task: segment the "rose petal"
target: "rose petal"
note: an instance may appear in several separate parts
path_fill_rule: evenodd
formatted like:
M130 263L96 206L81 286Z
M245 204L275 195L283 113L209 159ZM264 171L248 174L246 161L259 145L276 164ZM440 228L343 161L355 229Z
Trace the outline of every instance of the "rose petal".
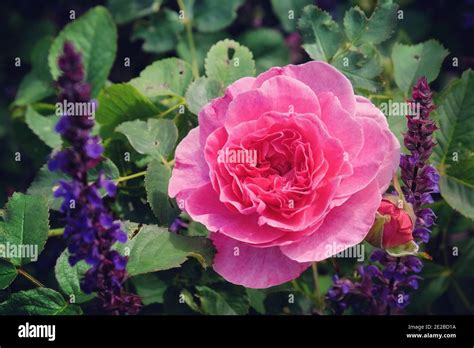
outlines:
M273 68L259 75L255 81L254 88L261 86L266 80L279 75L284 75L289 76L297 80L302 82L311 88L318 97L320 93L331 92L339 99L342 106L352 117L356 108L356 102L353 89L351 83L344 75L331 65L327 63L319 61L312 61L307 63L299 65L289 65L282 68Z
M209 134L210 134L219 127L223 126L223 122L229 103L238 95L245 91L252 89L254 84L255 78L251 77L244 77L234 82L234 83L227 87L223 97L217 98L205 105L199 113L198 117L201 130L200 138L202 147L204 145L206 140Z
M300 81L284 76L276 76L264 82L259 89L247 91L240 94L230 103L224 123L228 129L233 127L243 122L257 119L262 115L267 112L273 111L285 113L305 113L320 114L320 107L317 97L311 89Z
M333 93L326 92L328 93L321 93L319 97L320 98L321 112L321 119L326 126L330 135L340 140L344 148L348 155L348 160L351 161L358 156L362 148L364 141L363 131L361 126L357 121L352 118L350 114L343 109L339 100Z
M218 199L218 195L214 190L210 183L192 192L186 201L185 206L186 211L193 219L205 225L210 231L214 232L218 231L230 237L243 242L254 244L267 243L280 237L287 232L280 230L267 226L258 226L256 214L250 215L243 215L236 211L232 211L228 208Z
M351 161L353 168L353 174L342 181L338 189L337 197L345 197L361 190L374 180L377 176L382 166L389 147L388 141L383 130L375 120L361 117L359 118L354 118L362 128L364 133L363 137L364 141L363 147L356 159Z
M343 205L334 208L326 217L323 224L312 234L292 244L281 247L282 252L287 256L292 259L299 262L304 262L321 261L363 241L374 221L375 216L381 200L381 196L377 181L373 181L366 188L350 197Z
M382 112L367 99L357 95L356 102L357 100L356 111L356 117L365 117L370 118L377 122L381 127L387 140L388 140L389 146L385 153L383 163L377 175L377 179L382 193L388 189L391 180L399 165L400 157L400 144L398 140L390 130L386 118Z
M198 126L190 131L187 136L183 139L177 147L175 153L175 165L169 182L168 193L170 197L175 197L181 192L191 190L203 186L209 182L209 168L204 158L204 154L199 141L199 135L200 127ZM183 199L186 197L182 197L179 199Z
M309 267L310 263L301 263L294 261L283 255L278 247L260 248L253 247L248 244L239 242L220 233L211 233L211 238L217 250L217 253L214 259L213 267L216 272L232 283L244 286L250 288L266 288L286 282L296 278L306 269Z

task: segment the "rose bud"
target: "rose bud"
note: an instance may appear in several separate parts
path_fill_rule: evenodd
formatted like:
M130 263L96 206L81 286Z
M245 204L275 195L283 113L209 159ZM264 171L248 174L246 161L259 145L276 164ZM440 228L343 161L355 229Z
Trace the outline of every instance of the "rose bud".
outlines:
M418 245L414 242L412 233L416 219L411 204L407 203L395 196L390 195L383 198L377 211L375 221L365 240L374 246L379 247L385 250L393 256L399 256L416 253L418 250Z

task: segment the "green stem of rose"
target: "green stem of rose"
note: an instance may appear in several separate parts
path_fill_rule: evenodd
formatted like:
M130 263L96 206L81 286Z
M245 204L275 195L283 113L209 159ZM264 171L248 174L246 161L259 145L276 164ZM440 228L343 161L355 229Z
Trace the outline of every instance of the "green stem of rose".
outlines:
M21 275L28 280L34 284L38 287L42 287L43 288L45 287L41 282L31 275L22 269L18 267L17 272L20 276Z
M331 63L335 62L338 59L343 55L348 52L349 52L352 47L352 43L348 42L342 47L340 47L334 55L333 57L329 58L328 62Z
M146 171L141 171L143 172L140 172L125 176L117 178L115 181L117 184L123 182L140 177L145 175L146 173Z
M196 53L195 43L194 42L192 28L192 23L188 16L183 0L177 0L177 1L179 8L183 11L184 15L184 22L186 30L188 43L191 55L192 63L192 70L194 78L194 79L198 79L199 77L199 70L197 62Z
M325 306L324 300L321 296L319 278L317 263L318 262L313 262L311 268L312 268L312 272L314 285L314 291L315 303L317 307L318 310L323 311Z
M177 99L179 99L178 103L170 107L164 111L157 115L161 118L167 115L181 106L187 105L186 104L186 102L184 98L183 97L175 96L180 98Z

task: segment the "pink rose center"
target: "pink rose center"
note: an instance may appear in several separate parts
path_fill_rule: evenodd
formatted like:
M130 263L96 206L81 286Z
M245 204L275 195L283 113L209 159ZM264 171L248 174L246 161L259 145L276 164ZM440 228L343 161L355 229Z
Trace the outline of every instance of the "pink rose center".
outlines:
M296 222L307 226L317 223L323 214L337 185L331 186L332 180L341 174L343 151L338 140L330 137L324 129L320 127L317 115L286 114L282 121L282 114L278 114L277 120L272 113L267 113L257 120L247 122L232 129L229 135L226 130L227 140L221 139L221 147L212 151L218 157L214 174L211 168L211 177L214 177L214 185L219 192L222 202L232 209L236 209L243 214L251 214L257 212L261 215L260 223L278 223L284 227Z

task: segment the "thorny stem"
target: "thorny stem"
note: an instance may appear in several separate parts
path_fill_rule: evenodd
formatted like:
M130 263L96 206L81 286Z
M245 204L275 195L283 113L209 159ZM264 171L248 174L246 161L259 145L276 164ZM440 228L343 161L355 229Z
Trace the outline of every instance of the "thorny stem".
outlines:
M17 273L21 275L37 286L40 287L44 288L45 287L41 282L31 275L22 269L20 268L18 268L17 271Z

